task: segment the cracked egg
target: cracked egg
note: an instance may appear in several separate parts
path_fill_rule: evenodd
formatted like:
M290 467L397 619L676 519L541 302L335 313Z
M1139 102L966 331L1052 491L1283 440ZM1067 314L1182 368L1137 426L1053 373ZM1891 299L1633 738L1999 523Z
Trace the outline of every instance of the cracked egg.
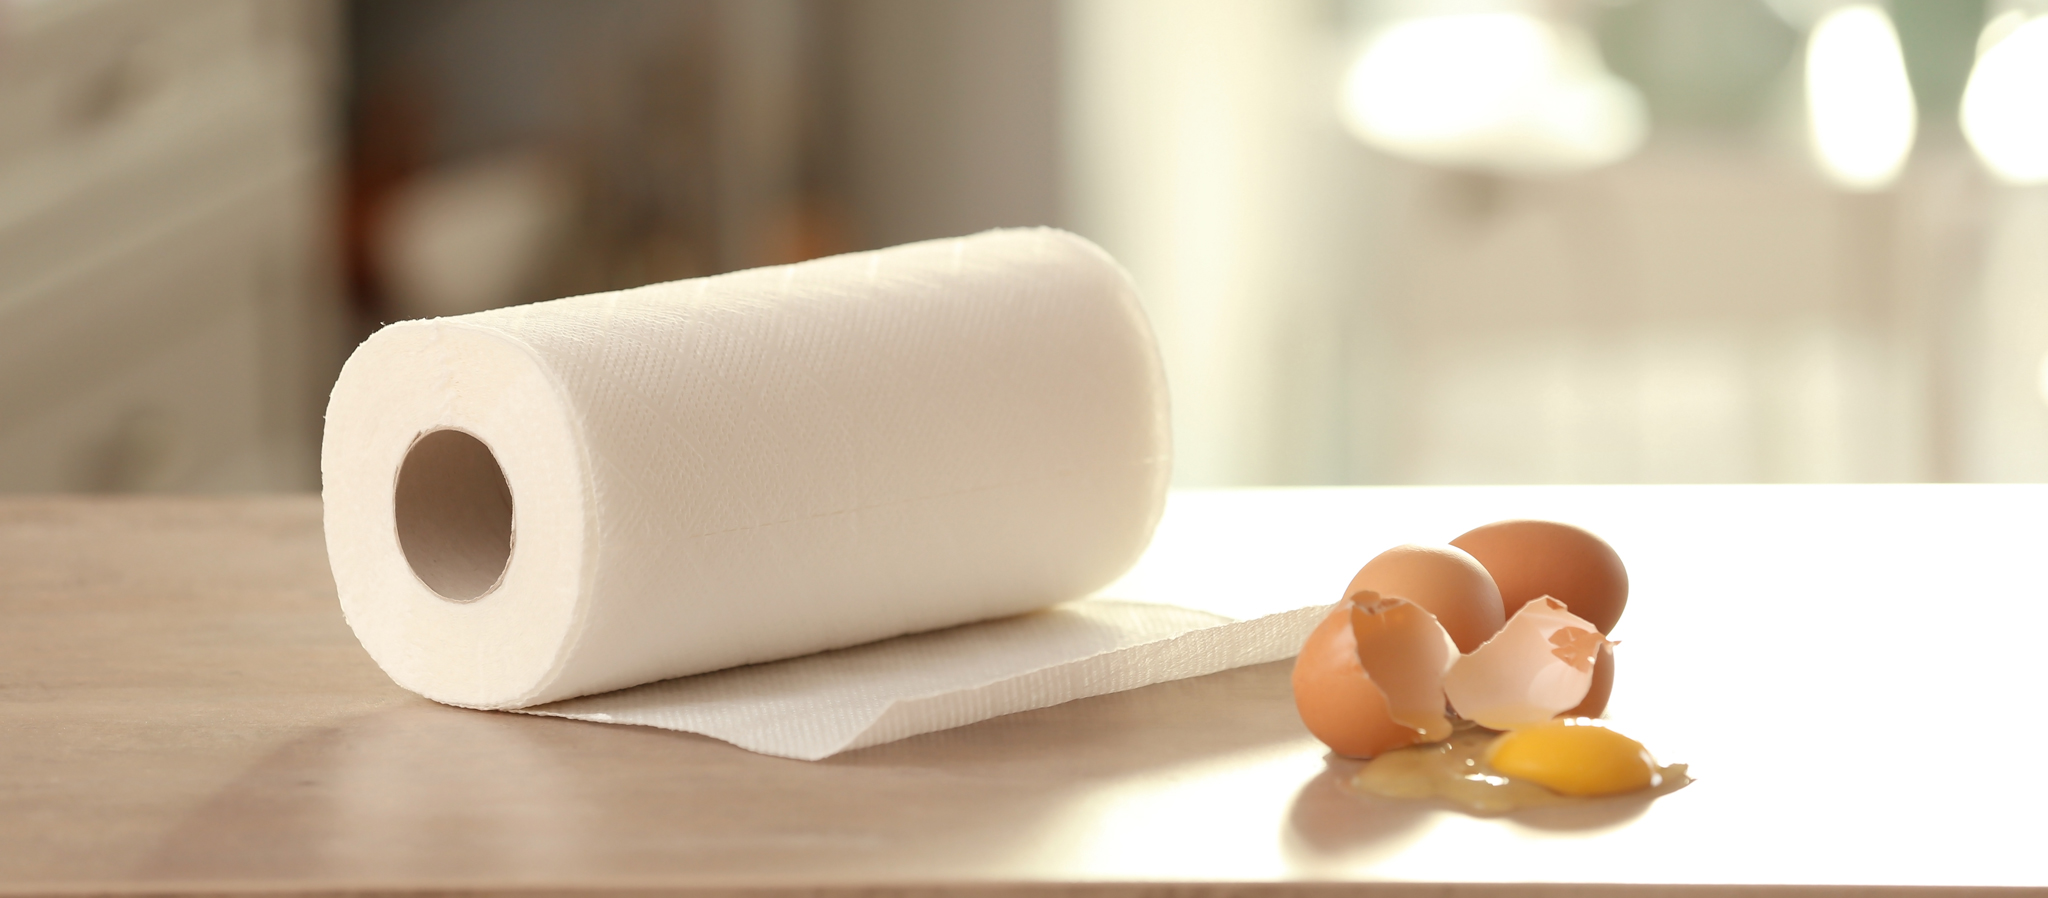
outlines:
M1627 575L1607 543L1577 527L1541 521L1507 521L1476 529L1459 538L1472 552L1455 547L1399 546L1373 558L1348 585L1345 596L1306 641L1291 677L1297 708L1310 731L1339 755L1372 759L1356 780L1368 792L1395 797L1441 797L1483 813L1509 810L1582 796L1676 787L1688 782L1681 767L1658 767L1644 748L1593 719L1605 710L1614 672L1614 641L1607 637L1626 601ZM1492 581L1496 567L1514 585L1505 588ZM1597 621L1574 612L1584 607Z

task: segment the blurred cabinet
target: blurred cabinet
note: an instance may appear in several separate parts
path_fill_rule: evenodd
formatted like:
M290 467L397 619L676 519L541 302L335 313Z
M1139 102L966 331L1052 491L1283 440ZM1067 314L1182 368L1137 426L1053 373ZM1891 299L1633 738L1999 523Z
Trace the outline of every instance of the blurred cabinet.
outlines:
M334 13L327 3L261 0L19 0L0 6L0 490L180 490L309 488L316 485L319 408L340 356L340 311L327 257Z

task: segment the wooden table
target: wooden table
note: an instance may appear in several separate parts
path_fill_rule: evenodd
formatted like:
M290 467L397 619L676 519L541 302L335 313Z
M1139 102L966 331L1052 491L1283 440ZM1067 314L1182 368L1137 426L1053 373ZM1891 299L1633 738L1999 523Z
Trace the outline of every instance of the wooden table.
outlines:
M0 499L0 894L938 893L1475 895L1997 893L2048 886L2047 651L2037 642L2048 627L2048 487L1703 487L1329 490L1210 496L1207 514L1270 525L1247 552L1320 551L1355 543L1355 564L1394 540L1439 541L1493 517L1537 513L1578 521L1608 535L1630 564L1635 583L1613 716L1665 759L1692 762L1699 783L1651 803L1623 800L1494 820L1365 798L1340 787L1351 763L1329 760L1295 720L1281 663L1046 708L810 763L760 757L696 735L439 707L394 687L358 648L335 607L314 497Z

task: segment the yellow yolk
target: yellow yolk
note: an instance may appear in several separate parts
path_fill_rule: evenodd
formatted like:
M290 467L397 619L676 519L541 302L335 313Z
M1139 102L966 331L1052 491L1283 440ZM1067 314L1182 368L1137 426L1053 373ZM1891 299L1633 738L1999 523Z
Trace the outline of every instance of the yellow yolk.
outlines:
M1522 810L1599 799L1599 795L1568 794L1522 773L1513 774L1490 765L1487 760L1491 747L1507 737L1460 719L1448 740L1386 751L1362 765L1349 781L1351 786L1368 795L1399 800L1439 799L1474 814L1489 816ZM1684 764L1656 767L1648 788L1633 794L1652 797L1682 789L1692 781ZM1587 728L1599 728L1601 721L1586 721ZM1562 726L1560 722L1539 726L1539 730ZM1572 734L1572 738L1582 738L1586 734Z
M1645 789L1659 784L1659 768L1642 744L1606 728L1602 721L1586 718L1566 718L1504 733L1494 740L1487 753L1486 763L1500 774L1533 782L1564 795L1581 796L1611 795Z

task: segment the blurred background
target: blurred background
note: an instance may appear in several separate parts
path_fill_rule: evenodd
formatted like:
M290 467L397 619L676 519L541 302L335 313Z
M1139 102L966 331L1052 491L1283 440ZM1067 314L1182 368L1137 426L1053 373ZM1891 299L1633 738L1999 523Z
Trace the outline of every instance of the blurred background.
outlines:
M1126 264L1144 292L1170 368L1180 485L2048 480L2048 137L2048 0L709 0L0 0L0 491L174 491L315 489L324 394L350 348L379 325L1015 225L1058 224L1096 240Z

